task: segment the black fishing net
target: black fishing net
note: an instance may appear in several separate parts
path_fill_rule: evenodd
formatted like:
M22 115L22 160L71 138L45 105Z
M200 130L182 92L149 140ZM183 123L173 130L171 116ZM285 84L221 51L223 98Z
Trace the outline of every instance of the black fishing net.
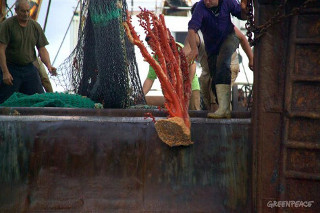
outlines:
M105 108L126 108L130 106L141 104L145 104L145 98L143 93L133 46L128 40L123 28L122 23L126 18L127 5L125 0L84 0L81 9L80 17L79 38L77 46L67 59L58 68L59 75L53 79L56 84L60 86L66 91L89 97L94 101L102 103Z

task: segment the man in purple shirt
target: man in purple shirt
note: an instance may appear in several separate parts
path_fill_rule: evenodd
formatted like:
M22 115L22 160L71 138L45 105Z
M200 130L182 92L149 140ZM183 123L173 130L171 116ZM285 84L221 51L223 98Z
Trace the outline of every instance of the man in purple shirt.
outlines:
M217 95L216 96L218 100L219 106L218 110L213 113L208 113L208 117L213 118L230 118L231 116L230 108L231 92L231 69L230 71L231 56L239 45L239 40L235 34L233 23L232 25L230 14L237 17L239 19L246 19L246 0L242 0L240 5L237 0L200 0L195 9L188 25L188 37L190 44L191 50L187 57L189 61L193 61L198 56L198 49L196 45L197 30L201 30L203 34L206 50L208 57L208 63L211 75L214 80L212 83L212 88Z

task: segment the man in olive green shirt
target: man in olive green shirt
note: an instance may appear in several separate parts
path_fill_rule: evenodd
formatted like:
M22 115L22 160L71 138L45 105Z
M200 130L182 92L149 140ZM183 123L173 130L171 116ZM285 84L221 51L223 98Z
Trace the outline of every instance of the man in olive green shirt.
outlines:
M51 64L48 52L45 47L48 43L43 31L38 23L31 19L29 14L30 10L30 2L27 0L16 0L15 7L16 15L8 19L1 23L0 32L0 65L1 69L0 76L0 103L2 103L15 92L20 92L29 95L37 93L43 93L44 91L42 87L38 71L34 66L33 63L37 58L35 50L35 47L37 47L41 60L46 66L48 70L52 75L56 75L56 69Z

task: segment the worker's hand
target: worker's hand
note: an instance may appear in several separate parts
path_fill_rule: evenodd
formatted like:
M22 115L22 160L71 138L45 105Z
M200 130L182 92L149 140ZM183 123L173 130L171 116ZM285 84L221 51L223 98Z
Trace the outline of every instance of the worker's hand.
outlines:
M12 75L8 72L4 73L3 74L3 82L7 85L12 86L13 84L13 79Z
M58 69L54 68L56 67L50 66L49 65L48 70L52 76L57 76L57 72L55 71Z
M198 55L198 49L194 49L196 50L191 50L186 56L187 60L189 64L193 64Z

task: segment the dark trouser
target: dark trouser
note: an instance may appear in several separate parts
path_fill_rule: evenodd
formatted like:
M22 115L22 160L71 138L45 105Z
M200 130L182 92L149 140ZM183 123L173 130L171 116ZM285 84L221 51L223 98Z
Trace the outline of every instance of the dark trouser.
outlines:
M7 65L10 73L12 75L13 79L13 85L11 86L4 84L3 79L2 70L0 70L0 104L4 102L7 99L15 92L20 92L25 94L30 95L37 93L44 93L44 92L39 75L38 71L37 70L32 63L29 64L25 66L22 66L10 64Z
M215 94L216 94L215 89L215 85L220 84L231 84L231 69L230 67L232 55L238 47L239 45L239 40L234 31L232 31L223 42L221 46L217 55L215 54L208 55L208 63L212 80L212 89L214 93Z

